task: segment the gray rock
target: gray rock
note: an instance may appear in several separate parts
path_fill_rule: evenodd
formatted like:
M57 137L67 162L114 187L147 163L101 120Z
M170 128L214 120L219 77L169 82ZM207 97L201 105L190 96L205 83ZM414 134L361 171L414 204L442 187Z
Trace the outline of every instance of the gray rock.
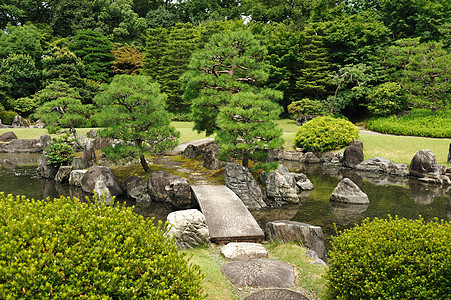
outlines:
M368 196L363 192L361 190L357 185L348 178L342 179L334 190L330 197L330 200L333 201L351 204L368 204L369 202Z
M74 170L78 170L85 169L84 157L76 157L74 158L73 159L71 165L73 169Z
M9 142L14 139L18 139L17 135L14 132L10 131L11 132L6 132L0 135L0 142Z
M289 290L285 289L264 289L249 295L251 296L247 296L244 300L310 300L307 297L294 291Z
M187 179L172 174L167 171L163 170L158 170L151 174L148 180L148 190L152 200L159 202L164 202L169 203L175 208L189 208L193 207L193 203L189 183Z
M110 190L107 186L105 181L101 179L95 181L93 191L95 191L97 198L100 201L105 202L106 205L110 205L112 200L112 196ZM82 185L83 187L83 182Z
M95 166L90 168L84 175L81 182L81 186L84 192L93 194L97 183L99 187L103 188L103 184L98 182L104 182L105 189L106 187L111 195L111 196L122 195L122 190L118 181L114 174L112 172L110 168L106 167L99 166Z
M73 144L73 148L77 151L83 151L85 147L86 143L90 141L90 139L82 135L78 134L76 134L76 136L71 135L68 140Z
M319 163L321 162L319 158L312 152L307 152L301 157L299 161L303 163L310 164Z
M296 125L301 126L308 122L309 121L319 116L320 115L298 115L296 119Z
M260 187L247 168L244 167L235 162L228 162L225 167L225 185L235 193L243 202L248 209L255 210L266 208L267 206L263 199L263 194Z
M97 163L96 155L95 153L94 142L90 140L87 140L84 144L83 154L84 164L85 168L89 168L96 165Z
M70 174L72 171L72 167L70 166L60 166L54 180L59 183L67 183L69 180Z
M229 243L221 248L221 254L226 258L232 260L244 260L260 258L268 258L268 253L266 249L262 244L256 243L250 243L243 242L239 243Z
M12 124L10 125L14 128L20 128L29 127L29 124L27 120L22 118L20 115L16 115L13 120Z
M416 153L411 162L409 171L410 175L417 177L424 177L426 173L434 172L435 170L436 160L436 156L432 151L427 149L428 150L420 150Z
M99 150L103 148L107 147L113 144L113 139L109 139L101 137L100 138L99 136L94 138L94 143L93 141L94 146L93 146L95 150Z
M69 185L80 187L82 186L82 179L88 170L74 170L70 173L69 180Z
M314 250L310 249L306 251L305 255L311 257L315 261L310 264L319 264L325 266L327 266L326 262L323 260L319 258L318 254Z
M128 176L122 183L123 189L125 192L128 198L136 200L138 202L145 202L149 203L151 202L151 198L148 192L147 183L147 181L140 177L136 176Z
M355 169L362 171L375 172L380 172L398 176L408 176L409 172L406 164L394 163L390 160L385 158L379 157L374 157L369 159L362 162L355 166Z
M297 151L281 151L281 152L279 155L279 159L283 160L294 161L300 161L304 154L303 152Z
M212 143L206 147L203 153L203 165L206 169L215 170L219 169L225 166L226 163L224 161L220 161L217 157L219 152L219 147L216 143Z
M39 165L37 169L37 174L40 178L53 180L58 172L58 168L59 167L48 164L48 160L44 153L41 157Z
M318 226L314 226L304 223L286 220L280 220L276 221L268 222L265 229L265 235L267 240L272 241L286 242L297 241L302 242L305 247L315 251L321 260L327 261L327 253L325 248L322 228Z
M176 240L176 244L179 249L187 249L196 247L202 245L209 244L209 233L205 218L205 217L199 210L194 209L172 212L167 216L167 222L172 225L168 233L171 237L175 235Z
M168 151L164 154L173 156L175 155L179 155L183 154L187 146L191 144L195 146L199 146L203 144L209 144L214 142L214 139L212 138L207 138L203 139L182 143L177 146L173 149L169 151Z
M89 138L95 139L94 138L98 137L98 130L94 129L89 130L86 134L86 136Z
M352 141L347 145L350 146L355 146L363 150L364 147L363 142L362 142L358 140L354 140Z
M287 288L295 286L295 275L293 266L288 263L276 260L262 259L255 259L253 260L245 260L232 262L224 264L221 268L222 273L237 287L271 288Z
M265 172L261 173L260 179L264 186L265 186L266 196L269 201L274 202L275 205L278 206L288 203L299 203L300 199L297 193L295 184L294 179L289 177L290 176L285 177L282 173L280 169L273 171L268 174Z
M41 148L44 150L48 145L51 141L52 139L50 135L46 134L45 134L41 136L40 135L39 143Z
M359 146L349 145L345 150L343 154L342 164L346 167L353 168L357 165L364 161L364 157L363 150Z
M301 173L295 173L296 186L302 191L309 191L314 189L313 183L309 180L305 174Z
M37 153L42 152L42 148L39 139L14 139L7 143L0 143L0 152L9 153Z

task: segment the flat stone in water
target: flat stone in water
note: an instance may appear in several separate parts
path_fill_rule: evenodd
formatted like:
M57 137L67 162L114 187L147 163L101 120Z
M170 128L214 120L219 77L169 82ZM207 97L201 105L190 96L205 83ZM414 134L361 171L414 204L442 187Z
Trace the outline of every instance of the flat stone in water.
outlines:
M256 259L254 260L247 260L231 262L223 265L221 268L222 273L236 286L239 287L270 288L287 288L295 286L295 275L293 266L288 263L276 260L264 259Z
M252 294L244 299L245 300L272 300L276 299L277 300L308 300L310 299L303 295L293 291L284 289L265 289Z

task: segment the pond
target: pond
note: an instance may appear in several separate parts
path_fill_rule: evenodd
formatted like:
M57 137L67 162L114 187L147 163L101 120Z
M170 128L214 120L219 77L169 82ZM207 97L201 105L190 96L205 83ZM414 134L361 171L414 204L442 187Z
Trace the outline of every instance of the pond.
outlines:
M300 204L252 212L257 221L263 228L268 221L279 220L293 220L323 227L326 241L330 242L330 236L335 234L335 228L340 231L349 228L367 218L387 218L388 215L417 219L420 215L426 220L437 218L447 220L451 220L451 186L426 185L413 178L405 178L380 174L359 172L346 169L328 168L323 165L305 165L289 162L281 162L292 171L306 173L314 185L314 191L302 195L302 199ZM30 198L41 199L57 197L61 195L83 198L87 196L80 188L58 184L52 181L39 179L36 175L36 168L40 159L40 154L6 154L0 153L0 191L7 193L24 195ZM329 201L330 195L340 180L346 176L358 185L368 196L370 201L370 205L335 205ZM134 211L146 217L153 217L157 220L165 220L170 208L162 204L152 203L147 206L135 206ZM137 205L132 201L119 198L118 200L123 201L128 205Z

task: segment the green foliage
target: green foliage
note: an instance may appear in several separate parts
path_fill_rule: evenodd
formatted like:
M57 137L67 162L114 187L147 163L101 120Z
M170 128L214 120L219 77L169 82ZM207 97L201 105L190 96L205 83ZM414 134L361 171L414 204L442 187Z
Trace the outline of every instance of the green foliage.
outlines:
M111 52L115 59L112 63L112 69L115 74L136 75L140 73L142 68L144 57L144 53L140 52L139 49L134 48L127 45L118 44L114 44L114 48Z
M292 102L288 107L288 111L292 116L296 117L302 115L326 115L328 114L328 110L324 103L318 100L312 100L308 98L304 98L300 100Z
M256 94L249 92L240 92L233 95L229 104L221 108L219 113L217 122L219 129L214 140L220 148L220 156L225 158L229 157L242 158L243 166L248 167L248 160L249 158L255 161L260 161L265 158L268 150L280 148L284 142L282 138L282 130L274 123L281 111L280 107L275 103L265 98L260 94Z
M8 25L5 30L8 34L0 35L0 59L5 58L9 56L14 54L19 55L26 55L32 58L35 64L39 64L40 61L43 54L43 50L40 39L41 38L40 33L36 26L28 24L24 26L16 26Z
M100 125L106 127L99 132L101 136L116 139L120 139L123 143L118 143L113 146L106 149L106 155L114 161L121 159L131 160L139 158L143 167L146 172L151 171L143 155L160 153L173 147L177 144L177 140L179 134L174 127L170 126L170 116L165 107L166 96L160 92L159 85L152 81L150 77L141 75L129 76L131 75L116 75L111 83L105 91L98 95L93 99L102 110L96 117Z
M374 114L384 116L390 115L394 113L399 110L406 108L405 97L404 92L399 84L395 82L385 82L374 88L372 90L368 96L369 102L367 106L369 111Z
M37 106L38 106L35 100L31 97L22 97L24 98L10 99L9 104L10 107L19 114L23 117L25 117L33 113Z
M359 133L357 127L347 120L334 118L327 116L318 117L306 123L297 130L294 141L296 147L304 148L306 150L321 153L326 151L335 150L342 148L349 144L353 140L358 139Z
M427 223L421 219L417 220L398 219L390 217L385 220L375 219L371 222L368 218L354 228L346 230L333 238L332 249L329 253L329 267L327 271L328 287L327 291L329 299L448 299L451 292L451 279L449 275L451 271L451 247L451 226L449 222L435 220Z
M66 47L55 47L42 59L43 71L43 78L46 85L53 81L61 81L65 82L71 86L79 88L83 87L83 82L82 75L84 68L83 62L72 52Z
M207 135L211 135L217 128L216 118L220 108L229 103L233 94L239 91L256 91L260 85L268 79L268 64L262 60L266 53L266 49L253 35L249 30L240 30L221 33L213 35L204 47L193 52L189 66L190 70L181 75L184 82L184 98L192 100L192 112L196 130L200 132L205 131ZM275 97L281 98L281 94Z
M111 67L111 63L114 59L114 56L110 53L113 49L112 44L103 34L90 30L82 30L77 32L76 36L74 37L73 42L69 44L69 48L75 55L81 59L85 67L83 73L86 78L102 82L110 82L112 74Z
M34 60L29 55L23 54L12 54L2 61L0 67L0 80L5 82L0 84L6 90L6 94L12 98L28 97L36 92L40 87L40 82L41 72L36 66Z
M413 109L410 113L398 118L395 116L371 119L367 126L368 129L383 133L390 134L412 136L432 137L439 138L449 138L451 135L451 127L448 125L451 124L451 111L433 111L425 109Z
M178 23L169 29L163 28L151 29L147 32L145 60L143 67L143 74L150 76L161 85L161 90L168 95L167 102L168 110L172 112L185 112L189 109L190 103L182 99L183 92L179 80L180 75L187 71L190 58L192 53L196 47L196 44L200 34L199 29L188 23Z
M19 114L18 113L13 111L0 111L0 119L2 124L11 125L13 121L15 116Z
M86 203L79 200L62 197L51 201L31 200L0 193L0 274L1 272L0 299L71 299L78 298L101 299L205 299L201 283L203 277L198 267L188 263L185 255L178 251L173 239L167 237L168 227L160 222L156 227L151 219L146 219L134 213L132 208L119 205L107 206L101 201Z
M83 105L80 100L71 96L59 96L54 100L46 102L39 107L38 107L34 117L39 119L46 124L46 128L49 133L56 133L62 128L70 128L71 133L75 134L75 127L91 127L90 119L93 109L92 105Z
M52 140L45 149L44 153L47 159L49 164L56 166L66 165L70 165L73 159L72 155L74 152L73 148L65 142L62 141Z

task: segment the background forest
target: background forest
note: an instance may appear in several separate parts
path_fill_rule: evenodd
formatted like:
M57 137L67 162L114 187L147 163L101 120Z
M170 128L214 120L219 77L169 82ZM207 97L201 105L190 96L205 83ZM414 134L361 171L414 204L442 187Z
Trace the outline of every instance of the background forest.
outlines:
M322 114L343 115L350 118L372 115L384 116L420 108L435 110L451 109L450 92L451 1L445 0L292 0L288 1L246 0L189 0L183 1L139 0L52 0L48 1L16 0L3 0L0 6L0 118L4 124L17 113L34 120L49 112L51 101L59 101L59 106L83 116L69 126L96 126L95 119L90 117L96 112L94 97L105 89L116 74L147 75L160 84L161 90L167 94L167 107L177 120L192 120L191 109L193 101L212 94L201 90L211 84L196 77L196 70L208 70L197 53L207 53L214 43L224 53L236 46L226 41L226 37L234 36L243 43L242 76L236 80L240 85L214 81L215 90L252 91L247 86L260 89L265 96L279 103L283 109L282 114ZM209 124L200 124L197 130L208 130ZM222 73L232 74L232 70L221 70ZM244 73L252 69L252 75Z

